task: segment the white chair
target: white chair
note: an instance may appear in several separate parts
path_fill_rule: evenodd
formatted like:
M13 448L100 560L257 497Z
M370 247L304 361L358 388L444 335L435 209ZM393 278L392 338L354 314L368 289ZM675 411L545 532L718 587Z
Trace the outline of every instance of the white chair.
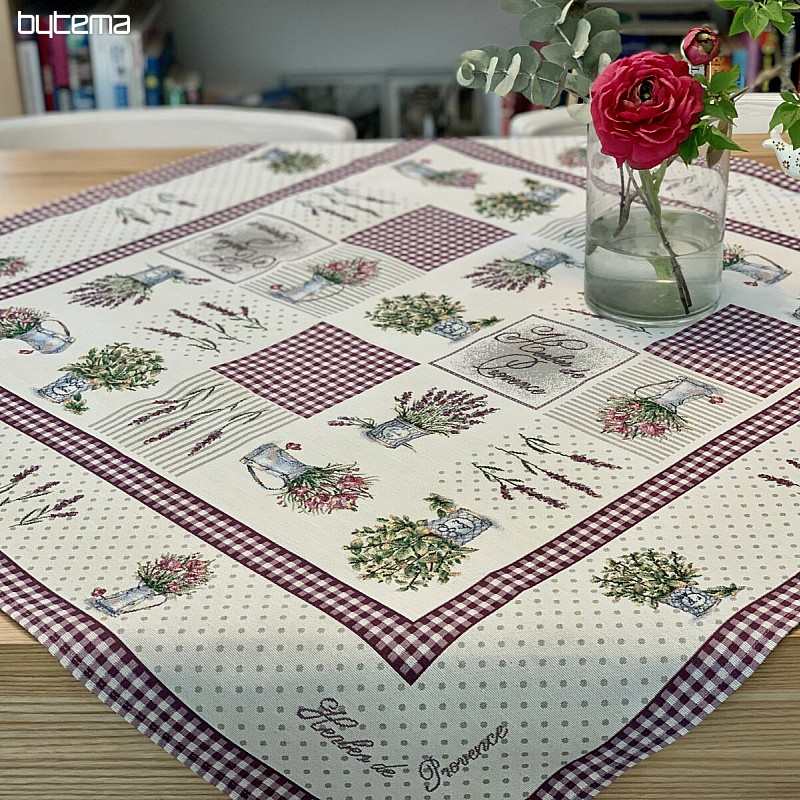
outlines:
M343 141L355 139L355 127L350 120L337 116L296 111L245 109L222 106L166 106L141 109L53 113L0 120L0 149L61 150L121 148L208 147L250 142L285 141Z
M544 136L581 135L585 133L586 126L572 119L568 113L566 107L561 106L553 109L525 112L512 117L509 130L510 136ZM776 106L781 102L780 93L749 93L736 100L738 115L735 124L734 133L745 134L759 133L769 135L769 123Z

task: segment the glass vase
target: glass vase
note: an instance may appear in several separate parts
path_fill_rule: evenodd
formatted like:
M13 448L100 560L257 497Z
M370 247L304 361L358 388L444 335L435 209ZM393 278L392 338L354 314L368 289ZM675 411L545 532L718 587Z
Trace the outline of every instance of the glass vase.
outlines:
M714 151L710 160L704 152L688 166L676 156L649 170L634 170L625 165L619 169L614 158L602 154L594 128L590 124L587 148L587 224L585 273L585 300L591 311L620 323L639 326L674 326L688 323L713 311L720 301L726 200L730 151Z

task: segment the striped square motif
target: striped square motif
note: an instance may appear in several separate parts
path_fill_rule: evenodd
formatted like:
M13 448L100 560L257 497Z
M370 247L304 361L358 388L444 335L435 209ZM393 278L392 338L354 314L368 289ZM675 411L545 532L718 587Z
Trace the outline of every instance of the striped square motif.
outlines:
M430 271L461 257L513 235L510 231L433 206L425 206L380 223L344 238L344 242L372 249L395 257L424 271Z
M797 326L751 310L733 305L729 305L716 313L661 341L648 345L645 350L655 356L761 397L767 397L800 376L800 330Z
M321 322L270 347L231 362L213 367L214 371L229 378L254 393L304 418L310 417L418 365L416 362L369 343L335 326Z

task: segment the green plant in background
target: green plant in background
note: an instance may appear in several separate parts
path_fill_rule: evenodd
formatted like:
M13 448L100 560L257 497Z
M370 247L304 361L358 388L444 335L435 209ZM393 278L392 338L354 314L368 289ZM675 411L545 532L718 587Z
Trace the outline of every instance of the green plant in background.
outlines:
M681 555L675 552L665 553L648 548L643 550L626 554L617 559L608 559L600 575L592 575L592 582L599 584L604 590L603 594L617 601L622 598L630 600L639 605L648 605L653 608L666 601L676 590L697 585L696 578L701 572ZM718 599L732 596L745 587L732 584L704 589L705 594Z
M9 308L0 309L0 339L14 338L25 334L35 328L40 321L46 316L44 312L38 311L32 308L24 307L13 307Z
M433 580L443 585L460 573L452 570L477 549L463 546L432 531L425 520L412 520L407 516L391 515L387 518L379 518L373 527L368 526L354 532L355 538L342 549L349 552L348 562L358 572L362 580L376 580L382 583L399 585L398 591L414 591L429 585ZM439 519L456 510L456 506L451 501L433 493L426 500Z
M446 295L433 296L425 293L414 295L402 295L392 298L382 298L374 311L364 314L377 327L383 329L392 329L418 335L439 323L452 318L459 317L465 310L461 302L453 299ZM487 327L500 321L496 316L490 318L468 321L469 325L475 328Z
M158 375L167 368L163 365L163 358L158 352L129 345L125 343L115 343L99 348L92 348L76 362L62 367L60 371L68 372L92 382L98 388L104 388L109 391L120 390L134 390L155 385L158 381Z

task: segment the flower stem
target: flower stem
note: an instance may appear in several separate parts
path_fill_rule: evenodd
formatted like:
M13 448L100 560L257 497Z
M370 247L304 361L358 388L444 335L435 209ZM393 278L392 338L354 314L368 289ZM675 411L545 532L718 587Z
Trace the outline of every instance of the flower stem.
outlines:
M642 201L650 214L651 221L663 244L668 254L668 258L677 286L681 302L685 313L689 314L692 303L688 286L684 277L677 255L674 251L665 233L662 222L661 205L657 194L658 188L654 179L649 170L637 170L642 181L641 190L631 176L631 183L641 194ZM658 180L659 187L662 180Z

